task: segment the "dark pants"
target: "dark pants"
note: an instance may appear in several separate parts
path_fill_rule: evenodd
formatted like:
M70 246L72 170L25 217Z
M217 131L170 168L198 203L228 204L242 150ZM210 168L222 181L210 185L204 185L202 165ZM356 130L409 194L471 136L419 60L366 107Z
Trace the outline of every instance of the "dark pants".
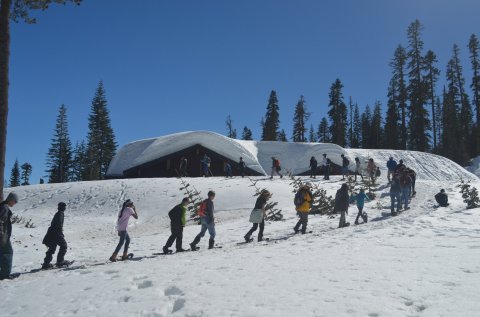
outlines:
M0 279L8 278L10 275L12 267L13 253L13 249L9 240L6 245L2 247L0 247Z
M174 241L176 241L176 249L178 250L182 249L183 229L183 225L180 223L171 223L171 235L168 239L165 246L167 248L171 247Z
M252 227L245 236L249 238L252 234L252 233L256 231L259 226L260 228L258 235L258 239L261 240L263 237L263 235L265 223L263 218L262 221L259 225L258 223L254 223Z
M62 235L58 237L57 236L56 243L49 245L48 246L49 249L47 250L45 259L44 260L44 264L48 264L52 261L53 257L53 255L56 251L57 244L60 248L59 251L57 255L57 263L61 263L64 261L64 257L67 251L67 243L63 235Z
M364 207L357 206L358 210L358 212L357 216L355 220L356 225L357 224L360 217L362 217L363 220L363 209Z
M329 166L324 166L324 178L325 180L329 180Z
M124 253L127 253L130 242L130 238L127 232L128 231L119 231L120 240L114 252L114 253L118 254L118 253L125 242L124 250Z
M415 193L415 180L413 177L410 189L410 196L411 196L415 195L416 191Z
M391 204L391 213L394 213L395 209L395 199L397 202L397 213L401 208L401 193L399 192L390 192Z
M302 228L301 230L303 234L304 232L305 234L307 226L308 222L308 212L298 212L299 219L297 223L294 228L294 232L298 232L301 224Z
M313 178L315 178L316 172L317 167L315 166L316 167L311 167L310 173L310 177Z
M240 174L242 177L242 179L245 175L245 172L243 168L240 169Z

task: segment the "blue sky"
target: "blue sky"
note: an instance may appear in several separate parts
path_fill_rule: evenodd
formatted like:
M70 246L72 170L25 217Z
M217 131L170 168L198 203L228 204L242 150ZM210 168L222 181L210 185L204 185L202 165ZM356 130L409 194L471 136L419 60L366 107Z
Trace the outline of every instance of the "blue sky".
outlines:
M276 89L279 100L281 126L291 137L293 109L301 94L305 96L307 108L313 113L309 122L316 127L327 111L329 88L337 77L343 82L346 102L350 96L362 107L380 100L385 108L387 87L391 71L388 64L398 44L407 45L406 30L411 21L419 19L424 27L423 36L425 51L431 49L438 55L441 81L454 43L459 44L467 85L472 81L467 46L471 33L480 36L480 1L474 0L338 0L334 1L306 0L295 1L277 0L212 0L167 1L85 0L82 5L53 6L45 12L32 12L39 22L35 25L11 24L10 105L7 146L6 176L7 180L15 158L33 165L32 184L45 175L45 163L60 105L66 104L72 143L86 138L87 120L93 95L100 79L104 82L113 126L119 146L136 140L189 130L209 130L226 134L225 119L229 114L239 134L245 125L252 129L255 140L260 137L259 121L264 114L270 92Z

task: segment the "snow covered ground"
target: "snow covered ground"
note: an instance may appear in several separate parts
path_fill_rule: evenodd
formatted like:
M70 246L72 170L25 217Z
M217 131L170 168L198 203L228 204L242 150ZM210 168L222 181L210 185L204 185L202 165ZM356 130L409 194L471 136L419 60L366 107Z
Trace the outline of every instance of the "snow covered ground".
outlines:
M64 229L69 248L66 258L88 266L82 269L45 271L23 275L14 280L0 282L2 301L1 316L103 316L108 315L147 316L479 316L480 306L477 292L480 285L480 213L479 209L467 210L456 187L460 178L469 179L480 189L480 180L443 158L443 169L428 168L435 163L430 157L405 153L407 164L415 164L421 177L417 182L417 196L411 201L411 209L395 217L388 217L390 200L384 172L377 190L377 200L365 204L370 220L368 224L352 226L358 209L352 204L349 213L350 228L337 229L338 219L324 216L310 216L309 225L312 234L289 236L296 221L290 179L256 177L259 186L268 188L283 211L285 221L266 223L265 234L272 241L238 245L250 227L248 216L255 201L249 179L199 178L186 180L204 194L210 189L215 190L217 244L224 247L207 251L208 235L200 242L200 251L168 256L151 256L155 252L160 252L170 233L167 212L183 198L179 179L137 179L38 185L15 188L21 200L13 209L14 213L33 220L37 228L29 229L13 225L14 272L28 271L41 265L46 249L40 244L60 200L67 203ZM94 266L89 264L106 263L117 243L114 225L119 206L127 197L133 200L139 212L139 219L130 221L131 251L135 253L135 260ZM441 188L445 188L451 203L448 208L434 208L434 195ZM380 151L365 153L347 149L350 157L357 155L370 156L381 162L393 153ZM317 180L332 196L341 184L341 177L333 176L330 181ZM184 232L184 247L188 246L200 229L198 225L188 224Z

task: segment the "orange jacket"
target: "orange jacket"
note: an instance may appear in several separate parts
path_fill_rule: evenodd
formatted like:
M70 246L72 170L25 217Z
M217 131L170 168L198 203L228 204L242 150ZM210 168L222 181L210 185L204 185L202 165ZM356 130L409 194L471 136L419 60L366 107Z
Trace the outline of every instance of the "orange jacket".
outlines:
M310 205L312 199L308 191L305 191L304 194L304 203L296 208L296 211L301 212L309 212L311 207L311 203Z

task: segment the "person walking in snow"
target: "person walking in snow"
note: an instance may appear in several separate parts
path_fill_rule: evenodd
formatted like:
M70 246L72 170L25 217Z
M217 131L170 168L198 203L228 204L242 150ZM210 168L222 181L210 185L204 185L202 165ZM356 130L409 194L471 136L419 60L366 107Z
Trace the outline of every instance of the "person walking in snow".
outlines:
M245 175L245 169L246 167L245 162L244 162L242 157L241 156L239 161L238 165L239 163L239 168L240 174L242 177L243 179Z
M397 162L392 158L394 157L390 157L386 164L387 166L388 171L387 174L388 184L392 183L391 182L391 177L394 173L397 165Z
M310 160L310 166L309 164L310 170L310 178L316 178L316 174L317 166L318 165L317 161L313 155Z
M329 178L330 166L331 162L329 158L327 158L327 154L323 154L322 165L322 167L324 171L324 180L329 180Z
M355 183L357 180L357 175L360 175L362 179L363 182L363 175L361 169L361 163L358 157L356 157L355 160Z
M342 187L337 191L335 198L334 213L340 213L339 228L349 226L349 224L346 220L346 213L348 216L349 198L348 189L348 185L344 183L340 186Z
M214 212L214 205L213 201L215 197L215 191L208 191L208 198L203 201L200 207L201 211L199 212L203 215L200 216L201 226L201 230L199 234L195 238L192 243L190 243L191 250L194 251L199 250L196 246L204 236L207 230L208 230L210 236L209 243L209 249L215 248L214 247L216 233L215 229Z
M253 223L252 227L247 233L244 238L247 243L252 241L251 235L256 231L258 227L260 228L258 235L258 241L263 241L263 235L265 223L266 211L265 209L267 202L271 196L270 191L263 189L257 199L254 208L251 213L249 221Z
M180 177L184 177L187 176L187 165L188 163L187 158L183 157L182 157L180 161L179 171Z
M211 175L210 167L211 161L210 157L206 154L204 154L204 156L202 160L201 159L202 172L202 176L207 177L210 175Z
M283 176L280 172L281 169L280 162L276 157L272 157L272 166L271 175L270 179L274 179L273 178L274 173L276 173L281 177L279 178L283 178Z
M7 196L6 200L0 203L0 280L11 278L10 275L12 267L13 254L13 250L10 239L12 232L12 224L11 220L12 214L11 208L16 205L18 201L18 197L16 193L12 192Z
M377 169L377 167L372 157L368 160L367 167L367 172L369 176L372 183L375 181L375 173Z
M180 204L176 205L173 209L170 210L168 214L171 221L171 234L163 248L163 252L166 254L171 253L169 249L172 245L175 240L176 242L176 252L182 252L186 251L182 248L183 228L185 227L186 221L186 209L189 202L189 198L185 197Z
M349 172L349 161L344 154L341 154L342 162L342 180L346 179L345 178L345 176L348 176Z
M401 189L399 175L395 172L392 177L390 190L391 206L391 215L394 216L400 211L401 207ZM395 201L397 203L396 212L395 209Z
M127 232L128 223L130 216L135 217L133 218L138 219L138 214L136 208L131 200L127 199L123 204L118 216L116 229L120 238L119 242L114 252L109 260L116 263L118 252L125 243L124 250L122 257L122 261L128 259L128 249L130 242L130 238Z
M224 170L227 178L231 178L233 177L232 174L232 168L230 163L229 162L225 162L224 165Z
M405 210L409 209L408 205L410 196L410 191L412 180L406 168L405 167L400 174L399 181L400 179L401 195L401 199L403 206Z
M354 195L350 198L355 201L358 209L358 212L357 216L355 220L355 225L358 225L359 223L358 221L361 216L365 224L367 222L367 218L365 214L363 212L365 200L370 201L369 197L366 195L364 189L360 189L360 192L356 195Z
M64 202L60 202L57 207L57 211L52 219L51 224L42 242L42 243L48 247L42 268L43 269L48 269L54 266L50 263L52 261L57 245L60 248L57 256L56 267L67 266L72 262L68 261L64 261L64 257L67 251L67 243L64 236L63 232L64 216L64 212L66 209L66 205Z
M394 170L395 173L400 173L405 167L406 169L406 167L402 159L400 159L399 163L397 165Z
M410 192L410 197L414 197L416 195L415 186L416 179L416 175L415 171L409 168L406 168L407 172L411 179Z
M446 207L449 205L448 201L448 197L444 189L441 189L440 192L435 195L435 199L441 208L442 207Z
M308 222L308 217L312 202L313 196L310 190L310 185L306 184L299 189L295 196L294 201L297 213L299 219L297 223L294 228L294 233L299 233L301 225L301 233L305 235Z

